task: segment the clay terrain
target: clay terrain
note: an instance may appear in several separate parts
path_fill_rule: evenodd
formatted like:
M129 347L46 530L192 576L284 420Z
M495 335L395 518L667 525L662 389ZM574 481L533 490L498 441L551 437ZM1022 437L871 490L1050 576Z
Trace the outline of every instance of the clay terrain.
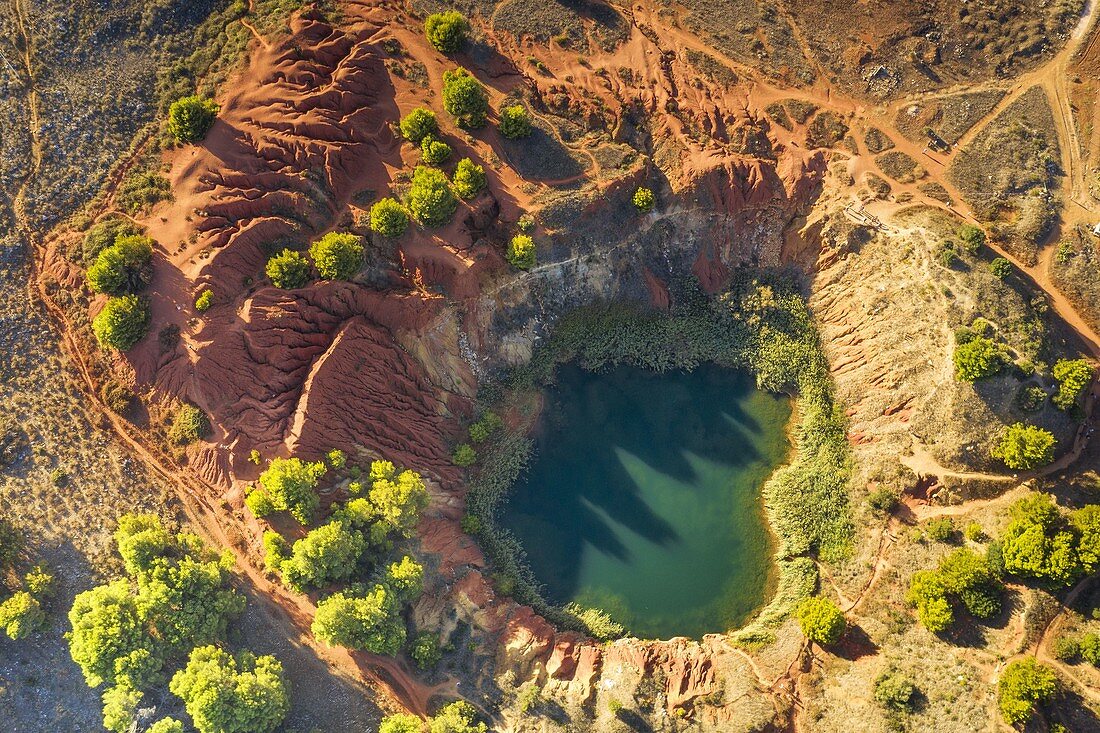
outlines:
M824 0L613 0L333 0L329 2L120 3L106 15L41 0L13 0L0 9L1 184L0 445L15 457L0 464L0 512L28 537L20 564L47 562L61 579L44 627L26 640L0 639L0 730L100 730L99 691L87 689L65 646L66 611L77 593L120 572L110 539L120 513L153 511L234 556L233 584L249 599L247 616L230 638L283 660L293 693L285 730L376 731L383 715L405 712L426 720L447 702L467 699L490 731L1011 731L998 708L998 683L1007 665L1032 656L1058 675L1058 695L1038 706L1027 731L1100 731L1100 668L1057 653L1059 639L1100 631L1100 589L1090 574L1058 588L1007 576L1000 615L935 634L919 624L905 593L914 572L932 569L957 546L981 551L1008 526L1013 501L1042 490L1067 511L1100 502L1100 442L1094 436L1095 375L1071 410L1051 404L1058 361L1100 359L1100 29L1092 0ZM592 304L625 303L675 313L686 291L712 297L753 272L788 277L807 301L843 424L849 537L843 557L804 550L777 558L813 568L812 589L842 610L848 631L835 646L808 641L781 592L744 631L695 639L599 641L519 602L472 529L466 501L483 468L456 466L455 451L488 405L501 412L508 436L529 430L538 407L511 394L506 375L529 362L566 314ZM334 449L365 465L382 458L423 475L431 499L403 548L425 565L425 591L403 614L411 638L424 631L443 641L443 662L425 671L410 658L328 646L310 633L319 594L292 592L265 563L264 530L306 534L284 516L257 518L244 503L272 458L321 459ZM370 207L384 196L406 199L422 150L401 137L398 121L417 106L433 110L453 155L483 166L488 183L439 227L415 223L395 239L371 231ZM129 350L100 349L90 325L108 301L88 288L87 234L111 220L144 232L154 243L148 286L149 332ZM279 289L264 272L269 258L285 249L302 252L330 231L356 234L366 249L355 276ZM1050 432L1058 448L1047 464L1019 471L992 457L1002 431L1021 421ZM218 102L217 118L201 142L174 144L163 130L167 100L199 91ZM444 73L464 66L488 91L489 124L463 129L443 107ZM957 379L953 360L960 336L990 326L1006 367L980 382ZM444 55L425 39L424 17L454 8L470 19L469 40ZM186 446L170 439L173 418L184 403L204 413L210 429ZM903 674L918 691L902 712L875 699L878 679ZM530 111L531 135L512 140L499 132L500 109L517 103ZM521 229L534 239L538 262L525 270L510 265L507 244ZM321 517L346 496L347 483L321 481ZM968 251L959 238L964 224L979 228L985 243ZM951 541L929 540L931 522L951 519ZM642 212L631 201L640 186L653 191L657 205ZM121 409L110 396L133 394Z

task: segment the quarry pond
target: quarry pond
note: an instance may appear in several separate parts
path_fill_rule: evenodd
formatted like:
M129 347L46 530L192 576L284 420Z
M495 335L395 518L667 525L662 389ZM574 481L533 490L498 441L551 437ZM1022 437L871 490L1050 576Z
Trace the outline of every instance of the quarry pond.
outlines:
M750 374L707 364L689 373L672 371L661 374L625 366L592 373L570 363L559 367L555 386L547 391L545 406L536 431L537 453L528 475L515 486L502 519L524 546L532 570L550 603L572 602L604 609L636 635L647 639L726 632L742 623L767 600L773 577L773 546L762 504L761 489L769 474L786 459L790 447L785 433L792 409L788 398L758 390Z

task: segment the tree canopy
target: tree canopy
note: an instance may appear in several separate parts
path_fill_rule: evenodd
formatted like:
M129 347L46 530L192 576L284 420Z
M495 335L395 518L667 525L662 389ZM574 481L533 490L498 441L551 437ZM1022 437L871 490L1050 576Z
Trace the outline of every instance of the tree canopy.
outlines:
M1053 368L1053 375L1059 386L1058 392L1052 397L1052 402L1061 409L1069 410L1076 406L1092 380L1093 372L1092 366L1085 360L1063 360L1056 362Z
M417 107L400 120L399 127L403 138L419 146L425 137L438 133L438 123L434 112L424 107Z
M369 217L371 229L382 236L389 238L395 238L404 233L407 228L409 221L408 211L395 199L387 197L380 200L371 207Z
M1017 422L1005 429L991 452L992 456L1000 460L1009 468L1019 470L1031 470L1053 462L1056 440L1051 432L1045 429Z
M291 458L275 458L259 478L261 488L271 500L271 504L275 510L289 511L301 524L307 524L311 521L319 503L315 489L320 479L328 471L322 461L307 462L295 457Z
M265 268L265 273L275 287L286 289L294 289L304 287L310 280L310 264L300 253L289 249L284 250L268 259Z
M457 208L457 201L445 174L436 168L419 165L415 168L407 202L408 210L417 221L426 226L436 226L446 223Z
M361 269L364 249L360 237L349 233L329 232L311 245L309 254L322 278L330 280L346 280L351 278Z
M449 54L458 51L466 42L470 29L469 21L459 12L452 10L441 13L433 13L426 18L424 26L426 37L433 47L442 53Z
M968 549L960 548L941 560L936 571L928 570L918 571L912 575L906 597L908 603L916 607L919 622L933 633L942 633L951 627L955 619L955 607L961 605L973 616L984 619L993 618L1000 610L1003 585L985 558Z
M143 338L148 328L150 316L147 306L133 294L110 298L93 320L92 325L93 333L102 348L113 348L123 351L128 350Z
M526 107L520 104L514 104L505 107L500 110L499 130L502 136L512 139L524 138L530 135L532 130L530 115Z
M421 157L424 163L436 166L446 161L452 155L452 147L432 134L424 137L421 143Z
M1057 678L1053 670L1046 666L1038 663L1033 656L1009 662L998 681L998 704L1004 720L1011 725L1015 725L1027 722L1034 714L1037 706L1051 699L1057 691Z
M87 272L88 286L96 293L112 295L120 295L138 292L147 285L151 277L150 263L152 254L153 240L138 233L120 237L112 244L102 249Z
M443 73L443 99L444 109L453 116L460 127L477 128L485 124L488 111L488 94L482 85L465 69L460 67Z
M290 556L279 567L287 584L297 589L302 589L308 586L319 587L331 582L347 579L354 574L359 560L368 545L362 533L356 530L350 523L334 520L312 530L304 537L294 542Z
M1000 538L999 544L1005 570L1014 575L1036 579L1057 586L1067 586L1082 576L1094 572L1100 559L1100 505L1089 505L1066 516L1059 511L1051 496L1046 494L1037 494L1021 499L1014 503L1010 511L1012 520Z
M652 190L646 187L637 188L632 197L632 202L636 209L642 212L647 212L653 209L656 202L655 196Z
M281 663L272 656L255 656L244 651L234 656L214 646L202 646L192 650L186 667L173 675L169 689L183 700L185 707L199 733L265 733L278 727L290 710L289 697Z
M521 234L517 234L510 240L506 254L506 259L514 266L519 269L527 270L534 266L537 260L536 248L533 240L529 235Z
M999 372L1004 365L1005 360L1002 348L991 339L984 337L978 336L964 343L957 344L953 356L956 378L965 381L972 382L992 376Z
M457 164L453 176L453 189L460 198L469 199L478 195L486 187L486 177L483 167L474 163L470 158L463 158Z
M218 105L212 100L197 96L188 96L173 102L169 109L167 130L178 141L184 143L196 142L204 138L214 122L219 111Z
M830 645L837 642L846 629L846 622L843 614L834 602L825 598L817 597L811 597L803 600L796 609L796 615L803 633L808 639L824 646Z

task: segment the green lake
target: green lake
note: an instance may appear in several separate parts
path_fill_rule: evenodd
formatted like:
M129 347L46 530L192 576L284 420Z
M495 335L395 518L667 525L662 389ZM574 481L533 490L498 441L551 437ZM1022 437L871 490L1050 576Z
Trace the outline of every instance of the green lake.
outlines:
M549 602L560 604L573 601L605 610L642 638L666 638L727 631L745 622L765 601L772 581L774 548L762 506L761 487L774 468L786 459L789 447L785 431L792 410L788 398L760 391L749 374L706 364L692 372L657 373L623 366L597 373L566 364L558 369L556 386L548 391L536 434L537 452L527 476L517 484L505 509L502 523L518 537Z

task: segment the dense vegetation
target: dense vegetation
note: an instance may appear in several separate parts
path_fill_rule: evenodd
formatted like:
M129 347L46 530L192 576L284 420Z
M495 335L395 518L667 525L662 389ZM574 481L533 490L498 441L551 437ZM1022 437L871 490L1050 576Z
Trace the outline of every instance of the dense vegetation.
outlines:
M437 166L449 159L453 151L450 145L449 145L432 134L424 137L421 143L421 158L423 162L429 165Z
M275 287L286 289L294 289L303 287L310 281L310 263L298 252L285 248L281 252L268 259L265 268L265 273Z
M488 729L484 722L477 722L477 710L467 701L456 701L441 708L427 724L427 733L485 733ZM423 733L425 726L417 716L402 713L388 716L382 720L378 733Z
M466 18L459 12L453 10L441 13L433 13L426 18L424 26L426 36L431 45L439 51L448 54L456 52L465 44L470 30L470 26Z
M137 296L131 294L123 296L110 298L93 320L92 324L93 332L99 344L105 348L112 348L124 351L129 349L143 338L148 329L150 316L148 308Z
M994 547L994 551L999 551L1005 571L1016 576L1038 580L1054 587L1066 586L1094 572L1100 563L1100 505L1088 505L1067 515L1062 513L1048 494L1036 494L1017 501L1009 510L1012 520Z
M526 108L520 104L515 104L504 107L500 111L499 130L502 136L512 139L517 139L529 136L532 130L530 116Z
M1053 368L1053 375L1059 386L1058 392L1052 397L1052 402L1061 409L1070 410L1077 406L1092 380L1093 370L1090 364L1084 360L1068 360L1064 359L1057 361Z
M425 137L439 133L438 123L434 112L424 107L417 107L400 120L399 127L403 138L419 146Z
M992 456L1000 460L1011 469L1022 470L1031 470L1053 462L1056 440L1051 432L1045 429L1017 422L1003 430L998 442L991 450Z
M202 140L206 135L215 120L219 110L218 106L213 100L195 96L188 96L174 102L169 108L167 128L169 133L178 141L184 143L190 143Z
M912 576L906 598L909 603L917 608L918 621L935 634L947 631L955 621L955 609L962 606L974 617L987 620L1000 612L1003 584L985 558L967 549L958 549L942 560L935 571L919 571Z
M644 187L638 187L635 191L632 197L632 202L636 209L642 212L648 212L652 210L656 202L655 195L651 189Z
M527 270L534 266L537 258L535 245L533 240L529 235L523 234L517 234L510 241L506 253L506 259L515 267L523 270Z
M444 109L453 116L460 127L469 128L478 128L485 124L488 111L488 96L486 90L466 69L460 67L443 73L443 99Z
M1050 700L1057 692L1057 678L1053 670L1046 666L1038 663L1033 656L1009 662L998 681L998 704L1004 720L1011 725L1025 724L1034 714L1038 706Z
M360 238L350 233L329 232L312 244L309 251L312 260L322 278L330 280L347 280L354 276L361 268L364 249Z
M375 232L384 237L395 238L404 233L408 226L409 218L407 211L399 202L392 198L387 197L380 200L371 207L369 217L370 228Z
M319 503L315 489L320 478L324 476L327 469L322 462L307 462L295 457L285 459L276 457L262 474L259 479L260 488L251 492L247 498L249 507L259 516L263 516L272 511L287 511L302 524L310 523Z
M205 436L210 430L209 418L200 408L189 404L184 404L178 410L173 420L168 433L169 440L175 444L184 445L194 442Z
M475 164L470 158L463 158L457 164L453 176L453 189L458 196L463 199L471 199L478 195L486 186L486 178L483 166Z
M438 169L426 166L416 166L407 200L408 210L417 221L426 226L436 226L446 223L457 208L457 202L446 175Z
M87 272L87 280L93 292L110 295L121 295L138 292L146 286L151 278L152 239L139 234L132 234L116 238L112 244L101 249Z
M795 613L804 636L809 640L825 646L831 645L837 642L846 629L845 617L836 604L826 598L816 597L811 597L803 600L796 609Z

